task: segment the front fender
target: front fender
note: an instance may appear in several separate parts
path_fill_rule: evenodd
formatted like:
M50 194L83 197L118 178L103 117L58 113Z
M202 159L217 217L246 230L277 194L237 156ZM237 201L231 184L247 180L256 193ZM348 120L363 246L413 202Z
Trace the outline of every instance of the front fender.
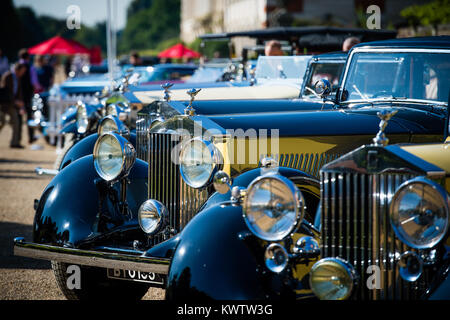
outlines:
M60 134L75 133L77 133L77 128L76 121L74 118L73 120L66 122L63 127L60 131Z
M264 261L264 253L268 243L250 233L242 217L242 207L229 202L213 206L197 214L189 223L181 233L179 243L173 256L169 271L166 292L166 298L172 300L197 300L207 299L230 300L289 299L313 297L308 285L308 273L314 261L308 263L287 268L279 274L269 271L266 267ZM303 225L301 233L306 232Z
M61 163L59 170L61 170L70 164L83 157L89 155L93 154L94 146L98 138L98 133L94 133L87 136L75 143L68 151L65 155ZM129 140L136 149L136 134L132 132Z
M169 272L166 293L166 298L171 300L222 299L228 300L233 299L262 299L267 298L266 293L271 297L274 293L264 285L270 277L265 280L260 266L251 251L240 238L240 233L245 232L247 229L242 218L241 208L227 205L221 208L212 207L198 214L186 227L182 232L180 241L172 260Z
M100 210L100 197L96 183L100 178L93 166L93 156L89 155L79 159L56 175L45 189L37 206L33 230L33 241L37 243L64 246L77 247L88 239L99 236L96 225L98 221L97 216ZM147 188L148 164L138 158L129 175L130 182L127 186L127 202L132 215L133 219L126 221L122 227L139 227L136 217L139 207L147 198ZM102 210L108 210L112 207L109 202L102 206ZM115 187L119 188L121 183L116 183Z

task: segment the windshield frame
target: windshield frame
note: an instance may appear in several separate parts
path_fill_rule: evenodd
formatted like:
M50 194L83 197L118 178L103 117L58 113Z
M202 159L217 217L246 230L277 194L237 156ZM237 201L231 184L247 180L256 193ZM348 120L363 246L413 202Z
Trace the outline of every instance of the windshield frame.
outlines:
M338 97L338 104L347 104L368 103L384 101L389 102L407 101L414 102L427 103L437 105L447 105L448 101L422 100L415 99L411 98L386 98L366 99L348 100L342 101L344 89L348 78L348 72L353 61L355 53L424 53L435 53L450 54L450 49L426 48L401 48L397 47L389 48L371 48L363 47L361 48L354 48L350 53L344 70L344 74L341 81Z

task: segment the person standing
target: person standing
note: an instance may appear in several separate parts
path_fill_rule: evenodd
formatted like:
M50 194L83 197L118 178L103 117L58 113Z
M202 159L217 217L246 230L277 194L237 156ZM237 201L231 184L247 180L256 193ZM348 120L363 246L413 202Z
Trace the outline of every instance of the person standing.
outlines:
M27 120L33 120L32 103L32 98L35 91L38 92L42 89L38 81L36 69L30 65L30 56L26 48L19 51L19 63L22 63L26 65L26 70L24 75L21 79L22 96L27 117ZM34 129L28 125L28 130L29 144L33 143L36 139L34 136ZM22 123L21 117L20 122Z
M0 77L6 72L9 70L9 62L7 57L3 55L3 52L1 48L0 49Z
M24 76L27 68L25 64L21 63L16 63L12 69L12 70L4 73L1 79L1 85L5 90L7 99L1 104L2 111L10 116L10 123L13 129L12 136L10 143L10 148L24 148L20 145L21 137L21 114L25 113L24 108L24 103L22 99L22 95L21 80Z
M36 69L38 80L40 85L42 89L42 91L48 91L52 85L53 83L53 69L42 55L35 55L34 60L34 66Z

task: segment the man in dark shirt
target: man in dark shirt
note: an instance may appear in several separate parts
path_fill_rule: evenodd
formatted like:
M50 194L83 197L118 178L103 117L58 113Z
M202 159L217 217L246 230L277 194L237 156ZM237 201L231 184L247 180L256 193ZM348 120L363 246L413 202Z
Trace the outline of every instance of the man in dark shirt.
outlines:
M6 98L1 104L1 108L4 113L9 115L11 125L13 130L10 145L11 148L24 148L20 145L21 135L21 123L20 119L21 117L20 110L23 110L24 106L22 99L21 80L25 74L26 70L26 65L22 63L17 63L11 71L8 71L3 74L1 80L1 87L5 88Z
M26 70L24 75L21 79L21 84L22 96L27 117L27 120L33 120L32 102L32 98L34 94L35 89L38 90L40 86L39 85L37 78L36 70L31 66L30 61L30 56L26 48L19 51L19 63L22 63L26 65ZM36 139L34 136L34 129L28 125L29 144L33 143Z

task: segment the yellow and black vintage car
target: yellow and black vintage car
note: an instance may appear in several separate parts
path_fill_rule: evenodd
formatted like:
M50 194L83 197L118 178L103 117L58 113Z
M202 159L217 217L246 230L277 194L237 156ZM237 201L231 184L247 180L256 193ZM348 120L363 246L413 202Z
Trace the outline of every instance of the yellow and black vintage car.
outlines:
M63 292L70 298L89 298L99 294L140 298L148 286L163 286L168 299L237 299L314 298L309 281L309 270L319 258L320 232L314 225L320 200L319 170L327 163L360 146L371 142L380 125L379 113L387 118L392 109L397 113L384 130L393 143L419 143L442 142L447 133L450 43L449 37L392 40L358 45L350 52L339 89L334 99L330 99L331 84L324 79L316 84L316 94L326 101L269 100L193 101L199 90L190 90L191 102L169 101L154 101L140 111L136 125L136 151L130 143L116 133L107 133L98 137L93 154L78 159L59 172L47 187L36 205L33 244L17 239L15 246L16 254L53 260L54 270ZM64 287L67 276L65 272L69 264L80 264L86 281L79 290ZM79 201L71 201L75 191ZM384 141L381 133L377 140Z

